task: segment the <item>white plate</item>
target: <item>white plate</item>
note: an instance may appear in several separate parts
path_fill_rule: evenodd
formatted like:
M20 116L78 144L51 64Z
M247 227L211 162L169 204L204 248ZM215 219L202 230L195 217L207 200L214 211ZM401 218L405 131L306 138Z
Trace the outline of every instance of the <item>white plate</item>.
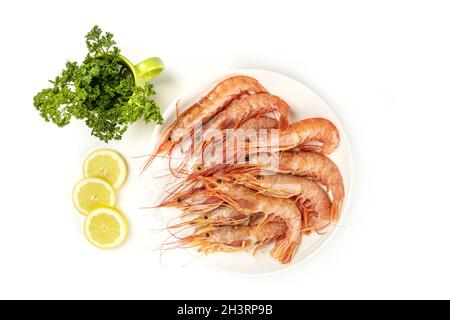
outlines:
M194 103L213 88L215 84L224 79L233 75L247 75L255 78L271 93L281 97L290 105L292 110L291 121L312 117L325 117L334 123L339 131L341 139L338 149L329 156L340 169L343 179L346 192L346 196L341 216L341 222L347 208L351 189L352 173L352 161L349 143L340 122L330 108L318 95L301 83L291 78L274 72L252 69L231 71L204 83L177 98L163 113L167 124L171 123L176 115L176 104L179 100L179 107L181 111ZM270 247L254 256L250 252L234 253L218 253L207 256L201 255L198 259L214 267L236 273L247 274L263 274L283 270L298 265L303 262L314 253L328 240L333 236L336 226L323 235L312 235L304 237L301 245L293 261L288 265L283 265L269 256ZM151 171L152 178L148 184L148 189L154 196L153 202L157 203L160 198L156 195L161 195L164 191L165 182L163 178L155 178L167 169L167 160L158 159L152 164ZM168 218L178 214L178 210L173 208L158 209L162 224L158 228L167 224ZM166 126L155 128L151 139L152 150L155 149ZM175 249L179 250L189 250L196 256L200 255L191 249Z

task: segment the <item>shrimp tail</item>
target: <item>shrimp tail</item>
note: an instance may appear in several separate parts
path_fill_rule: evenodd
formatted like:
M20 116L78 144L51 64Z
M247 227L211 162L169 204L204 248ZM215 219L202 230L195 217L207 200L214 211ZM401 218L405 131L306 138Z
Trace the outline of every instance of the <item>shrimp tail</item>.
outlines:
M336 221L339 219L340 213L342 208L343 200L333 200L331 208L330 221Z
M300 244L299 242L293 242L288 240L286 236L276 240L275 244L273 248L270 253L273 258L278 260L281 264L286 264L290 263L295 255ZM273 220L269 215L264 221L260 223L259 227L260 226Z
M271 256L275 259L279 260L281 264L286 264L290 263L298 248L298 244L289 242L285 239L279 239L281 240L277 240L275 245L271 252Z

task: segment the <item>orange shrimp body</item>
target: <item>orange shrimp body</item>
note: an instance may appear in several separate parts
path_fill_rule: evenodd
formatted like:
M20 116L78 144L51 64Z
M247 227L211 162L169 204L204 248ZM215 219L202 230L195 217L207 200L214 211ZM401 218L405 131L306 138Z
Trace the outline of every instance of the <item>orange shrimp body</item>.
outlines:
M262 93L260 94L249 95L237 100L233 101L228 108L216 116L207 124L205 132L203 134L203 140L206 141L214 135L214 133L219 133L226 129L237 129L246 121L259 116L275 111L279 113L279 129L284 132L288 127L290 108L287 103L280 98L267 93Z
M233 159L238 153L239 140L246 136L248 130L256 131L262 129L260 126L270 124L268 121L255 122L247 123L246 129L240 129L240 127L250 120L257 118L271 112L277 112L279 116L278 127L281 131L286 130L288 126L290 107L280 98L267 93L249 95L233 101L227 109L218 114L206 124L205 129L202 135L203 143L200 148L192 148L190 155L197 159L203 163L214 163L229 162L230 160L226 153L230 154L230 150L234 151L231 155ZM219 143L218 151L215 144ZM219 144L225 140L225 143ZM228 128L232 133L227 130Z
M262 116L258 117L252 118L243 123L243 124L240 128L240 129L245 130L250 130L271 129L275 129L279 127L279 123L276 119L266 116Z
M284 237L287 228L284 223L270 222L259 226L228 226L210 227L197 230L191 235L180 240L181 246L197 246L199 252L207 254L218 252L233 252L240 251L251 248L255 246L254 253L261 247L274 241Z
M253 133L259 132L259 130L269 130L278 128L279 124L279 121L273 118L265 116L259 116L261 117L252 118L244 122L242 126L236 131L227 137L225 142L222 146L222 150L220 152L220 146L210 145L203 153L201 163L202 161L201 167L209 167L218 162L232 163L238 159L241 152L240 143L245 147L245 141L242 139ZM221 152L220 159L219 161L213 154L217 154ZM194 164L193 168L198 168L201 164ZM248 152L246 148L244 152Z
M223 224L234 224L242 222L248 218L248 214L239 211L229 206L223 205L213 210L208 214L203 215L203 216L199 222L203 221L204 223Z
M281 152L278 157L278 166L269 168L269 170L303 176L307 176L317 181L327 187L331 194L332 198L331 221L337 220L340 212L345 194L343 181L339 170L332 160L330 160L327 156L312 152L294 152L288 151L286 152Z
M195 188L197 189L190 190L183 193L175 194L166 199L156 207L175 207L186 212L206 212L217 208L224 203L222 200L216 197L210 195L206 192L204 188Z
M282 238L277 239L274 247L271 252L272 257L284 264L289 263L295 254L301 241L302 217L301 213L295 202L289 199L276 198L261 194L255 191L240 185L236 184L229 180L225 180L221 178L205 178L206 184L209 189L216 192L218 198L222 199L237 210L241 212L253 213L254 214L262 212L265 214L264 220L256 225L259 226L275 221L283 221L286 226L286 232Z
M298 147L303 151L310 151L324 154L328 154L334 151L338 147L340 139L338 130L333 123L326 119L322 118L308 118L290 124L286 131L275 135L269 133L266 143L260 141L257 150L260 151L270 151L272 152L288 150ZM322 145L315 145L310 143L313 142L320 142Z
M326 191L324 190L315 182L303 177L286 174L263 175L259 173L245 173L241 175L235 173L233 176L236 180L236 182L266 195L285 198L298 197L303 210L304 223L303 231L320 230L324 228L330 224L331 216L331 208L332 204Z
M169 155L175 146L181 143L186 137L186 135L192 132L197 124L205 123L217 114L229 106L232 101L239 98L243 95L262 93L267 93L266 89L260 85L256 79L245 76L235 76L224 80L216 85L210 92L196 103L177 116L176 120L168 127L162 136L162 141L153 155L149 159L145 165L144 169L150 165L156 156L161 155Z
M198 213L196 217L190 220L181 222L170 226L169 228L173 229L182 227L187 226L191 226L197 228L201 228L209 226L226 225L234 225L242 223L247 220L248 220L249 216L247 213L240 212L232 207L224 205L222 205L209 211L198 212L192 211L193 214Z

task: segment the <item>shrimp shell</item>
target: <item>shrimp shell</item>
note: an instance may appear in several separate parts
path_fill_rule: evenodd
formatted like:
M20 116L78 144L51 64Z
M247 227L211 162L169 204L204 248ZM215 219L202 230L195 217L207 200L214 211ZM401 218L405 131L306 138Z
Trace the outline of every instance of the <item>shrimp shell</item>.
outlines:
M299 151L285 151L283 152L274 154L262 153L255 154L244 162L243 158L233 165L213 165L207 168L200 167L198 171L190 175L187 179L197 179L201 176L209 176L221 174L234 174L253 173L262 169L273 172L296 175L310 178L324 186L331 194L332 198L332 206L331 210L330 221L334 221L338 220L345 194L343 181L339 170L332 160L326 156L318 153Z
M205 212L216 209L223 204L222 200L216 197L212 196L203 188L194 188L194 189L180 193L169 195L171 196L167 198L156 207L175 207L180 209L186 212Z
M336 221L339 216L345 194L343 181L339 170L332 160L331 160L326 156L318 153L298 151L286 151L275 155L260 155L259 157L255 158L257 163L266 165L268 170L277 172L310 177L325 186L331 194L332 198L331 221ZM276 167L271 164L271 156L277 157Z
M254 253L261 247L274 241L284 237L287 228L284 223L274 221L256 226L228 226L210 227L201 229L194 231L192 235L182 238L179 242L181 246L197 246L200 253L209 254L216 252L235 252L244 250L256 246Z
M318 231L324 228L330 224L331 216L331 210L332 204L326 191L324 190L315 182L303 177L286 174L282 174L264 175L260 173L245 173L243 174L235 174L231 175L236 179L236 182L266 195L285 198L298 197L303 210L304 222L304 226L303 231L317 230Z
M197 228L203 228L207 226L229 225L233 225L240 224L249 219L249 214L241 212L231 207L226 205L222 205L218 207L209 211L199 212L196 217L190 220L181 222L176 224L169 227L170 229L174 229L187 226L191 226Z
M278 97L267 93L261 93L259 94L249 95L237 100L233 101L227 109L218 114L206 125L206 129L203 135L203 140L206 141L212 136L214 132L220 132L226 129L235 129L241 126L246 121L256 117L262 115L275 111L279 113L279 129L285 131L288 127L290 108L287 103Z
M261 117L252 118L243 123L243 124L240 128L240 129L245 130L253 130L270 129L274 129L279 127L279 123L276 119L266 116L259 116Z
M200 144L200 148L192 148L188 157L201 158L201 162L205 162L205 159L209 159L215 156L207 156L215 154L216 148L215 142L220 144L218 145L223 148L218 155L220 158L219 162L228 162L227 149L233 148L233 159L237 152L234 147L234 143L235 139L239 139L239 135L243 133L241 129L237 132L234 131L242 126L246 121L271 112L277 112L279 115L278 127L283 131L287 129L290 111L289 105L279 97L264 93L260 94L249 95L237 100L233 101L227 109L218 114L206 124L206 128L202 136L203 144ZM225 140L225 143L219 143ZM215 158L213 161L218 162ZM231 134L229 131L233 131Z
M182 142L186 137L186 132L192 132L194 128L197 124L205 123L217 114L229 106L232 101L248 94L267 93L267 91L256 79L246 76L235 76L226 79L217 84L209 93L179 115L169 126L162 135L162 141L153 155L149 158L144 166L144 170L149 167L156 156L161 155L170 155L174 147Z
M255 191L240 185L236 184L231 180L224 180L220 178L211 178L205 178L207 188L216 192L216 196L222 199L237 210L243 212L251 213L255 214L261 212L265 214L264 220L256 225L260 226L275 221L283 221L286 225L286 232L282 238L277 239L274 247L271 252L272 257L284 264L289 263L295 254L301 242L302 228L302 216L299 209L293 200L289 199L275 198L260 194Z
M225 159L225 163L233 163L239 156L240 151L239 143L242 138L248 136L250 132L258 132L261 130L269 130L278 128L279 124L279 121L273 118L266 116L259 116L261 117L252 118L243 123L244 124L238 128L240 129L227 137L224 144L218 146L214 145L210 145L206 151L203 151L202 164L194 164L195 169L200 166L205 167L209 167L218 162L216 157L212 156L207 157L220 151L219 147L222 146L222 150L221 159Z

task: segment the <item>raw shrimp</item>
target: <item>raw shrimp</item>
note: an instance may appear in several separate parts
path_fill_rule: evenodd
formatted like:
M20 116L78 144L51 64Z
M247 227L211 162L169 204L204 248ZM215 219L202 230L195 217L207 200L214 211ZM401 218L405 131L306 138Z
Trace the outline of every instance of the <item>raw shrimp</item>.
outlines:
M253 133L257 133L261 130L266 130L266 132L272 129L278 128L279 124L279 121L273 118L266 116L259 116L261 117L252 118L243 123L243 125L237 130L226 138L224 143L218 146L210 145L203 153L201 163L194 164L194 168L203 167L209 167L216 163L229 163L236 162L236 160L242 152L240 145L245 146L245 142L244 139L249 136L253 136ZM222 146L222 152L219 156L220 148ZM243 153L247 152L246 148Z
M260 94L249 95L237 100L233 101L228 108L215 116L212 120L207 123L203 136L203 141L207 141L215 135L215 133L220 133L224 130L229 129L237 129L246 121L271 112L277 112L279 115L279 128L283 133L288 127L290 108L287 103L278 97L267 93L262 93Z
M254 253L263 246L274 241L281 242L286 235L288 229L284 223L274 221L255 226L224 226L203 228L195 231L192 235L184 238L178 241L180 245L190 247L194 246L198 247L198 251L207 254L218 252L233 252L240 251L251 248L255 246Z
M286 230L283 237L277 239L274 247L271 252L272 257L284 264L289 263L295 254L301 241L302 230L302 216L299 209L293 200L266 196L243 186L236 184L230 179L214 178L204 178L207 188L214 192L216 197L222 199L237 210L241 212L253 213L254 214L262 212L265 214L264 220L256 225L260 227L267 223L282 220L286 226Z
M150 166L155 157L159 155L170 155L174 147L182 142L187 136L192 135L195 126L199 124L205 123L221 111L228 107L232 101L239 98L244 95L263 93L268 91L261 86L257 80L246 76L235 76L224 80L218 84L205 96L178 116L173 123L171 123L162 136L162 141L153 155L149 158L144 167L145 169Z
M325 186L327 191L330 191L332 198L332 204L330 216L330 221L336 221L339 216L345 194L343 180L338 168L327 156L318 153L299 151L286 151L274 154L262 153L255 154L247 159L240 159L236 164L230 165L214 165L204 168L200 166L196 172L191 174L187 179L195 179L201 176L211 176L221 174L236 174L253 173L262 169L278 173L291 174L298 176L308 177Z
M331 208L332 204L326 191L324 190L315 182L303 177L286 174L279 174L265 175L260 172L254 173L234 174L232 175L236 182L266 195L285 198L297 197L303 211L304 223L303 231L317 230L318 231L329 225L331 221Z
M210 211L199 212L195 218L172 225L168 228L173 229L178 228L186 226L191 226L196 228L200 228L208 226L229 225L241 224L245 221L249 221L250 217L248 213L241 212L229 206L225 205L222 205Z
M205 188L199 187L182 193L172 194L156 207L175 207L180 209L186 212L205 212L213 210L223 204L222 200L209 194Z
M259 128L255 125L255 131L249 133L249 130L242 132L238 130L235 136L228 137L227 142L224 146L223 152L224 157L229 150L234 150L232 159L223 157L203 157L203 167L210 167L223 161L222 159L227 159L226 163L236 163L239 155L245 155L264 152L276 152L296 149L297 150L328 154L332 152L338 147L340 138L337 128L327 119L319 118L309 118L292 123L283 134L278 130L274 130L268 126L267 131L263 132L259 130L264 128ZM313 144L318 141L322 144ZM207 155L213 152L205 152ZM245 141L241 138L244 137Z
M206 124L202 137L203 143L198 147L192 147L189 155L185 161L188 162L191 156L202 162L210 158L215 157L216 147L216 143L220 143L218 149L223 151L216 154L221 158L213 161L215 162L226 162L229 160L227 156L227 151L231 146L235 151L234 144L235 140L245 137L246 131L240 130L235 133L235 130L249 120L265 114L273 112L278 113L279 117L278 127L281 131L285 131L288 126L290 108L287 103L280 98L267 93L246 96L238 100L233 101L227 109L218 114ZM234 159L234 152L232 155Z
M335 222L339 216L345 194L343 181L339 170L332 160L326 156L318 153L298 151L299 152L290 151L286 151L278 154L270 155L259 154L250 160L257 164L266 166L268 170L278 172L310 177L326 187L331 194L332 198L332 204L330 220ZM276 157L274 162L270 157Z
M243 123L243 124L240 128L240 129L245 130L255 130L268 129L266 130L278 128L279 124L278 120L275 119L267 116L259 116L261 117L252 118Z
M339 146L339 132L333 123L326 119L322 118L308 118L290 124L286 131L281 133L271 134L274 131L269 131L265 142L262 138L257 146L256 151L265 151L274 152L292 149L298 147L303 151L310 151L324 154L328 154L334 151ZM321 142L321 145L310 144L312 142Z

